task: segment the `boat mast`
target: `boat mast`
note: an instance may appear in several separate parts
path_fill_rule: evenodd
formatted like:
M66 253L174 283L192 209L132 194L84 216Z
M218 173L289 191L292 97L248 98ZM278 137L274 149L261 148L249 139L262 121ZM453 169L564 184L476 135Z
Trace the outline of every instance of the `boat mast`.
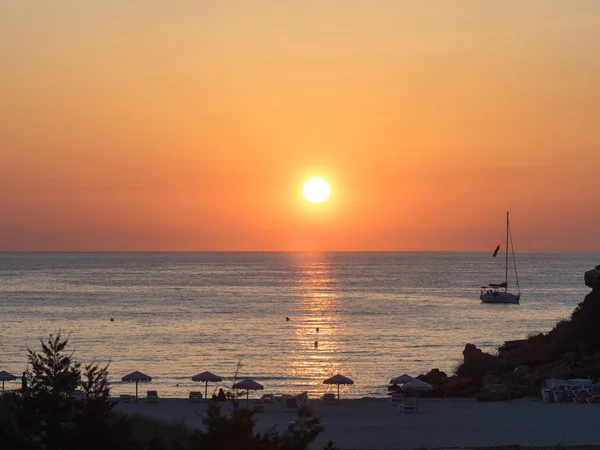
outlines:
M519 280L518 277L516 261L514 249L514 246L512 238L512 232L509 227L510 246L512 255L513 263L515 274L516 284L518 293L520 294Z
M506 217L506 241L505 262L505 291L508 291L508 283L507 285L508 277L508 267L509 235L509 213L507 210Z

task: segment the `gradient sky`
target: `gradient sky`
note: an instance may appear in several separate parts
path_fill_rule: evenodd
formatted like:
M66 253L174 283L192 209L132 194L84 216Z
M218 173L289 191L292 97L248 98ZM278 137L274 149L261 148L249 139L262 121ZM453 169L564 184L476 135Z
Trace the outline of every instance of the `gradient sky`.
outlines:
M510 209L516 250L600 250L599 170L600 166L600 1L573 0L305 1L59 1L4 0L0 5L0 250L492 250L504 234L504 212ZM333 187L329 202L311 206L301 196L302 182L311 176L324 176Z

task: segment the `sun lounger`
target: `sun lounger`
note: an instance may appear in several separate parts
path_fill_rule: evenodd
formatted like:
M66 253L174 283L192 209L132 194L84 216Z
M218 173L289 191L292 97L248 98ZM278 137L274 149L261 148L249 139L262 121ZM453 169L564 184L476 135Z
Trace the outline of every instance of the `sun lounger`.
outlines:
M309 402L309 398L307 392L303 392L303 393L296 396L295 398L297 407L300 409L300 408L308 406Z
M401 411L406 413L409 412L416 412L417 410L417 404L415 400L411 399L406 399L403 403L398 406L398 407Z
M576 378L574 379L568 379L569 383L576 388L580 388L591 387L593 384L592 380L588 378L583 379L581 378Z
M284 398L282 397L274 397L274 402L276 405L278 412L287 412L287 404Z
M293 409L297 409L298 407L295 396L288 395L284 395L283 397L286 403L287 408L288 410Z
M272 395L274 394L263 394L261 398L264 402L265 403L273 403L274 396Z
M251 400L252 407L252 411L257 412L264 412L265 410L265 405L264 400L260 399L255 399Z
M573 401L576 403L580 403L584 402L591 403L593 399L593 394L592 396L591 390L585 389L577 389L579 390L574 390L572 394L573 396Z
M153 390L151 391L147 391L146 402L147 403L157 403L159 402L159 398L157 393L158 392Z
M545 383L546 387L552 389L560 385L564 385L566 381L562 379L554 378L549 378L545 380Z
M401 392L394 392L390 397L390 401L391 405L399 405L403 403L404 401L404 394Z
M542 389L542 399L547 402L556 402L569 401L573 396L573 390L582 388L577 388L569 381L561 379L552 378L545 380L546 387Z
M569 392L567 385L560 385L555 388L552 391L554 402L568 401L570 395Z
M327 404L331 404L335 403L335 400L336 398L334 393L325 393L321 398L322 403Z
M128 394L121 394L119 397L119 402L122 403L132 403L132 396Z
M191 391L189 394L189 400L192 402L198 402L202 401L203 397L202 393L198 391Z
M584 402L591 403L600 400L600 383L589 387L573 390L572 394L573 402L578 403Z
M549 388L542 388L541 391L541 396L543 401L546 402L551 402L555 399L553 399L552 390Z

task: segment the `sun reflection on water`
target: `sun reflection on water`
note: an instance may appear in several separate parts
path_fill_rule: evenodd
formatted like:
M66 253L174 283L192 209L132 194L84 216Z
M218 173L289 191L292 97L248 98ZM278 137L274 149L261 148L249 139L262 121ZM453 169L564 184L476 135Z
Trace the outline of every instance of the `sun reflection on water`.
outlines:
M302 385L304 389L314 392L330 390L322 385L323 380L337 373L348 372L340 355L343 351L344 343L339 337L344 334L344 330L340 315L341 306L339 298L340 289L329 256L322 254L300 257L297 263L298 272L297 283L295 290L296 303L295 308L298 314L294 323L294 330L296 338L296 346L293 357L285 369L289 377L299 380L298 384Z

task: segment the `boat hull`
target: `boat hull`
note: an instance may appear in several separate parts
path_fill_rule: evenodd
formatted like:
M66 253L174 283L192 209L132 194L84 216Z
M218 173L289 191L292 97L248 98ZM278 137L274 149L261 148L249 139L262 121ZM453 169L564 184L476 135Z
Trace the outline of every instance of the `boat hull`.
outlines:
M520 294L514 294L507 292L491 291L486 292L482 292L480 296L481 301L485 303L495 303L514 304L518 304L520 300Z

